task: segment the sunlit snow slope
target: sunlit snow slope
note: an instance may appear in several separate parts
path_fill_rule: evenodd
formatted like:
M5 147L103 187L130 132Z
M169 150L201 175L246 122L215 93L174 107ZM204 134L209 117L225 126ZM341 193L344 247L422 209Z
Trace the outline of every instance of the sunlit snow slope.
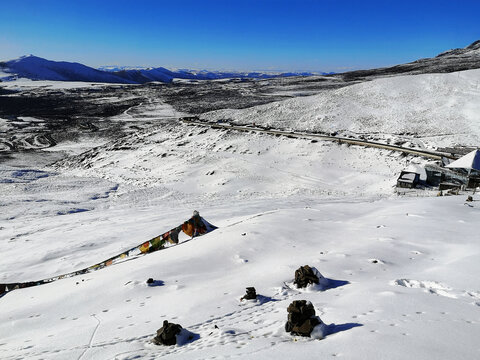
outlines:
M469 70L447 74L429 74L402 76L378 79L307 97L301 97L240 110L220 110L204 114L202 118L214 121L226 119L230 119L238 123L252 123L287 129L331 132L336 131L363 134L412 134L431 141L437 145L454 143L469 144L478 144L480 140L480 70Z
M187 125L164 116L155 123L81 153L85 145L68 143L70 157L38 170L46 152L19 153L0 168L0 283L35 280L80 269L106 259L172 228L191 216L194 209L219 228L203 237L95 272L36 287L15 290L0 298L0 359L299 359L335 358L356 359L479 359L480 300L478 224L480 220L479 194L466 206L465 195L446 197L400 197L394 194L395 179L405 166L425 161L382 150L216 129ZM322 94L238 111L227 110L205 115L210 119L233 118L236 122L266 124L303 130L398 133L414 130L429 145L458 141L479 144L477 71L445 75L422 75L377 80ZM289 303L303 299L311 301L329 331L323 341L291 336L284 331ZM180 324L194 334L192 340L180 346L158 347L150 342L165 319ZM316 267L331 283L325 291L293 289L291 284L296 268L308 264ZM247 286L254 286L260 296L257 302L239 302ZM111 121L142 121L142 106ZM148 277L157 280L154 287L146 286ZM148 107L149 117L156 108Z
M477 208L466 207L458 197L396 199L373 201L343 199L334 201L314 199L307 202L292 200L237 201L222 205L199 204L201 213L220 228L208 235L169 249L83 276L58 281L48 285L13 291L0 299L0 355L2 359L131 359L135 358L206 359L221 357L276 359L299 359L338 356L355 359L427 359L476 358L478 354L480 288L477 275L480 250L475 234L480 214ZM56 204L43 205L47 214L30 217L21 216L6 223L1 249L5 259L1 264L2 281L9 278L32 279L86 265L164 231L190 215L191 207L154 198L151 204L147 201L86 200L79 203L98 207L85 212L62 215L51 213ZM283 331L289 302L301 299L310 300L330 332L322 341L291 336ZM332 287L323 292L313 291L301 292L285 286L293 280L295 269L304 264L315 266L329 279ZM149 343L164 319L178 323L195 334L194 340L182 346L158 347ZM247 286L255 286L261 296L258 302L239 302ZM54 188L57 180L54 175L37 181ZM144 282L151 276L159 286L149 287ZM85 185L100 190L103 184ZM53 197L46 194L46 203Z

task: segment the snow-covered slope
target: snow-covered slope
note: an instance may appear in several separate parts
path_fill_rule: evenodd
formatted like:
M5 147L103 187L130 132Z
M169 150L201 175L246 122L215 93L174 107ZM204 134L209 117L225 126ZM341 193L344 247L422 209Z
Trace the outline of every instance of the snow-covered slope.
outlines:
M355 133L360 134L409 134L428 139L435 136L436 145L441 145L439 139L445 137L446 144L457 143L475 145L480 143L480 70L469 70L447 74L429 74L402 76L378 79L307 97L301 97L240 110L220 110L201 115L208 121L231 120L237 123L248 124L252 123L278 128L310 131Z
M357 359L474 359L478 357L480 286L477 275L480 250L475 234L479 218L478 207L463 206L463 198L396 199L373 201L349 198L327 201L313 196L307 201L293 198L258 201L254 195L248 199L216 204L206 201L194 204L200 213L220 228L210 234L181 245L86 275L62 280L46 285L13 291L0 299L0 358L5 359L138 359L208 359L220 357L275 359L294 359L338 357ZM20 186L10 185L10 197L2 213L0 281L11 279L35 279L86 266L163 232L190 216L193 205L182 197L169 201L150 191L128 195L118 195L113 183L84 180L47 172L23 175L3 172L2 179L14 179ZM291 336L284 331L288 304L300 298L311 301L320 317L328 326L328 335L321 341ZM159 347L149 343L165 319L180 324L194 334L193 340L182 346ZM295 269L306 264L314 266L330 280L331 288L324 291L290 289ZM239 302L247 286L255 286L260 297L258 302ZM84 212L58 212L67 202ZM148 287L145 282L151 276L158 286ZM19 205L31 210L22 213Z
M134 134L93 149L82 154L70 157L56 164L56 168L69 174L98 176L115 182L143 187L153 187L167 199L183 198L193 204L206 201L228 201L253 197L260 198L279 198L319 196L331 197L344 195L357 196L383 196L392 194L397 175L405 164L405 159L399 154L392 154L388 151L342 146L330 143L315 143L307 140L256 134L245 135L237 132L228 132L167 122L155 128L151 128L146 132Z
M437 58L444 57L448 58L449 57L461 55L459 56L480 56L480 40L478 40L463 48L459 48L446 51L438 55Z
M127 70L145 70L150 69L150 67L140 66L128 66L110 65L106 65L98 67L98 70L111 72L115 72Z

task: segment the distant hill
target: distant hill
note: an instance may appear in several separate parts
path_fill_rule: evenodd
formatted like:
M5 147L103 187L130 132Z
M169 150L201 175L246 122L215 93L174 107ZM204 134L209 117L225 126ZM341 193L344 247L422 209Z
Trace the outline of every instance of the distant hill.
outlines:
M141 84L155 81L169 83L176 79L205 80L210 80L230 78L246 78L261 79L277 77L296 76L304 76L315 75L312 73L294 73L296 72L272 74L259 72L226 72L198 71L185 70L171 71L162 67L150 69L145 68L119 67L102 67L102 70L89 67L79 63L52 61L31 55L21 57L17 59L0 63L0 81L6 81L13 80L17 78L26 78L35 80L99 82L110 83Z
M34 80L72 81L96 82L117 83L136 83L120 77L114 73L110 73L92 68L78 63L52 61L31 55L21 57L18 59L0 63L0 71L9 75L3 76L2 80L12 80L16 78L26 78Z
M480 68L480 39L463 48L454 49L442 53L432 58L426 58L417 60L409 63L397 65L390 67L352 71L341 74L345 81L369 80L373 77L379 77L401 75L410 75L430 73L447 73L466 70L476 69Z

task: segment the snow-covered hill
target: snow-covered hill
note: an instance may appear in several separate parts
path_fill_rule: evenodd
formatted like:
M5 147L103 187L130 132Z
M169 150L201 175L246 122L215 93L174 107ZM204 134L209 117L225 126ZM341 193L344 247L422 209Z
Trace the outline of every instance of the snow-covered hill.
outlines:
M229 120L241 124L254 124L286 129L292 129L304 131L333 132L378 135L407 135L422 138L433 146L458 144L475 145L480 144L480 69L445 74L431 74L400 76L378 79L306 97L300 97L244 109L233 110L225 109L203 114L202 118L210 121Z
M134 83L128 80L120 78L114 74L98 70L92 68L78 63L52 61L31 55L22 57L18 59L0 63L0 70L10 75L2 79L7 80L17 78L26 78L34 80L72 81L96 82L111 83Z
M75 175L98 176L111 181L143 188L153 187L169 201L179 197L192 204L208 201L229 201L254 197L260 199L320 196L326 197L351 196L388 196L392 194L397 175L405 165L406 159L399 154L392 154L388 151L342 146L330 143L319 143L306 140L258 134L245 135L241 133L213 130L168 122L154 128L124 137L78 155L74 155L54 165L59 171Z

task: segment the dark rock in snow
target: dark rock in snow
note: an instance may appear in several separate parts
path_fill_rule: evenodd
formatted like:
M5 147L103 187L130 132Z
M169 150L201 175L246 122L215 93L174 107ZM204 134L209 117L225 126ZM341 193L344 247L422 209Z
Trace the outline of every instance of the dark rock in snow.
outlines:
M257 296L256 291L254 287L247 287L246 290L246 294L239 300L253 300L257 299Z
M313 284L319 284L319 278L315 273L313 269L308 265L306 265L301 267L295 271L295 278L294 283L297 287L298 288L304 288L308 286L306 285Z
M157 345L176 345L177 343L176 335L180 334L182 327L178 324L170 323L166 320L164 320L163 325L157 332L157 336L153 338L153 343Z
M285 330L293 335L297 335L301 336L310 337L313 330L317 325L322 324L321 319L315 315L315 310L312 304L305 300L298 300L293 302L287 307L288 315L288 320L285 326Z

